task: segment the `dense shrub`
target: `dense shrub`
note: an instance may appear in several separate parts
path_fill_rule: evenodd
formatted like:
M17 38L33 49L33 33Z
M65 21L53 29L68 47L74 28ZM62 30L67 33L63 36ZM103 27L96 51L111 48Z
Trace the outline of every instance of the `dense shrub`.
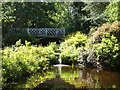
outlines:
M120 41L120 21L118 22L116 22L112 23L111 27L110 28L110 33L114 35L118 40L119 43Z
M83 47L79 48L77 60L77 62L85 66L91 66L96 67L100 69L100 68L114 70L120 70L120 45L117 38L113 35L110 33L104 33L102 37L101 38L101 42L94 43L88 42L86 46L87 47Z
M90 65L96 67L101 68L101 67L109 69L116 69L120 68L119 65L120 67L120 50L119 45L120 39L119 35L120 37L120 22L115 22L111 24L106 23L108 24L103 24L102 26L97 28L96 31L90 34L91 35L88 40L88 44L87 42L86 47L80 48L78 58L77 56L77 61L79 61L79 63L86 64L89 66Z
M118 41L116 37L112 35L109 34L111 33L106 33L103 37L101 43L98 43L94 45L96 52L98 62L100 62L103 67L109 69L107 68L112 69L116 68L117 70L118 63L120 66L120 61L119 57L120 51L120 47L118 43Z
M88 65L87 64L88 51L87 50L85 47L81 47L79 48L78 49L78 55L76 59L78 64L84 66Z
M65 41L60 44L60 50L62 51L60 56L62 60L62 63L69 64L76 63L77 62L75 58L76 57L78 56L78 49L76 49L82 46L84 47L86 45L87 41L87 36L79 32L77 32L77 33L70 36L66 39L65 40Z
M25 77L35 73L39 71L39 72L43 72L44 70L48 69L50 63L49 62L50 59L55 59L54 50L55 48L55 44L51 44L47 47L38 46L40 47L29 45L32 43L25 41L25 45L21 44L21 40L20 40L16 42L16 45L11 46L13 47L8 47L4 48L4 50L2 52L3 56L2 57L2 63L3 73L2 77L3 75L3 79L4 83L6 81L11 81L11 82L21 78L25 76Z
M118 45L120 45L119 41L120 43L120 22L115 22L111 24L104 24L100 27L97 28L97 31L93 32L89 38L88 40L87 36L80 33L77 33L70 36L66 39L65 40L65 41L60 44L60 50L62 51L60 55L61 59L62 59L62 63L69 64L73 64L71 63L78 64L86 66L93 66L99 68L103 68L101 67L108 69L116 69L116 70L120 68L120 46Z
M64 50L60 55L60 57L62 61L63 64L73 64L74 63L75 64L76 63L75 58L76 57L78 56L78 52L76 48L74 47L76 46L70 46L65 49Z
M78 56L76 58L77 62L80 66L87 67L87 66L90 67L97 67L98 66L97 63L97 58L96 54L95 47L93 47L93 44L85 43L88 44L84 47L79 47L78 50Z
M50 59L49 60L50 65L57 64L58 63L57 58L55 55L56 50L58 49L58 45L54 42L50 42L52 43L49 43L47 47L44 47L44 55L48 54L48 56L46 56Z
M116 38L117 36L117 38L120 42L120 36L119 38L120 34L120 21L116 22L114 22L111 24L107 23L102 25L102 26L97 28L97 31L93 32L91 37L90 38L94 40L92 41L96 43L101 42L102 39L101 39L104 34L107 33L107 32L113 34Z
M67 37L69 38L66 38L64 42L61 43L60 48L62 50L63 50L72 45L74 45L76 48L81 46L85 46L85 45L87 41L87 36L79 32L77 32L77 33L70 36Z

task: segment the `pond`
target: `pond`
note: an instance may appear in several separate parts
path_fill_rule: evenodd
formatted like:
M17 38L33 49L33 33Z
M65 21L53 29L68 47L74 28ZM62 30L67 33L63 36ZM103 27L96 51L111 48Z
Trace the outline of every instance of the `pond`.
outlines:
M93 68L83 68L77 67L73 68L70 66L62 66L60 67L56 66L51 68L53 69L51 70L50 70L45 74L42 76L38 73L32 76L28 79L26 81L22 81L22 79L21 78L21 82L13 86L16 88L30 88L34 90L38 89L43 90L74 90L78 90L82 88L82 89L93 88L120 88L120 74L119 72L115 72L103 70L98 71L97 69Z

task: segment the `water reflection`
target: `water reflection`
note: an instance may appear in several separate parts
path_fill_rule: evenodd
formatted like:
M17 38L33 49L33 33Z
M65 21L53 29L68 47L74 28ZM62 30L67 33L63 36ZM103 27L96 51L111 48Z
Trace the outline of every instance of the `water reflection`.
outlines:
M114 72L103 70L102 70L98 72L97 73L97 69L89 68L81 68L77 67L73 68L70 66L65 66L63 65L58 67L58 66L53 67L53 69L48 71L47 72L47 73L42 76L41 75L40 73L34 75L27 79L27 81L23 81L23 83L21 80L20 84L18 81L18 85L14 87L17 88L36 88L36 87L38 88L43 87L55 88L59 88L63 87L64 88L68 88L70 85L70 87L78 90L80 88L120 88L120 72ZM54 90L58 90L59 89L54 89ZM49 88L45 89L47 90L49 90L47 89ZM67 89L69 90L71 88ZM50 90L52 90L53 89L49 89ZM60 90L62 90L61 88ZM56 86L58 87L55 87Z
M82 83L88 87L93 88L114 88L112 87L120 88L120 73L118 72L114 72L103 70L102 70L98 72L98 70L97 69L89 68L81 68L75 67L77 68L72 69L72 67L62 67L62 71L60 67L60 69L58 69L60 77L69 82L70 83L74 84L76 87L82 87L77 85L80 85ZM56 72L57 72L57 70L55 67L53 71Z

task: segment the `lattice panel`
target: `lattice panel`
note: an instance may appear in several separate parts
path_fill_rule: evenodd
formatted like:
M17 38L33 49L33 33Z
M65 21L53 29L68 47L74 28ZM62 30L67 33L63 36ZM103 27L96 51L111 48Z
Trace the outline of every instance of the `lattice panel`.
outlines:
M49 28L47 34L48 35L56 35L56 30L52 28Z
M64 36L65 34L65 29L57 28L20 28L14 29L14 28L10 30L17 32L18 32L18 33L22 31L26 31L31 34L37 35L41 36L39 35L44 36L53 36L51 35L56 36L54 35L59 36Z
M64 29L58 29L58 35L65 35L65 33Z
M43 29L38 29L39 31L38 35L46 35L46 30L42 28Z
M36 29L34 28L33 28L29 28L29 33L36 35L40 32Z

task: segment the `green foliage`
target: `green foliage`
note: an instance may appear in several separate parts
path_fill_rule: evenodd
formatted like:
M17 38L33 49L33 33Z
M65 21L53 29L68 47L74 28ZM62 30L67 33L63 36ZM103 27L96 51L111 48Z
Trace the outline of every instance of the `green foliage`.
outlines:
M107 18L107 21L111 23L115 21L118 21L119 19L119 12L120 14L119 6L119 2L115 1L111 1L110 4L109 4L104 12L104 14Z
M21 39L18 40L20 41L17 41L15 45L18 46L22 45L21 44Z
M49 56L46 56L50 59L49 60L50 65L52 65L57 63L56 55L55 57L55 52L58 48L58 45L54 42L50 43L47 47L44 47L44 54L46 55L47 54Z
M116 67L116 65L120 62L118 56L120 48L118 42L118 41L116 37L112 35L112 36L108 33L106 33L102 39L101 43L98 43L93 46L97 49L95 49L96 51L97 59L105 68L109 68L107 67L112 68Z
M63 3L55 2L50 3L46 2L29 2L31 3L25 2L8 2L6 3L2 3L2 15L3 13L2 22L3 20L2 24L3 26L2 28L5 34L11 27L16 28L26 28L30 27L35 28L37 27L38 28L55 27L58 28L62 27L67 28L72 25L70 24L71 20L71 16L70 11L71 11L69 7L70 5L70 3L66 3L62 2Z
M7 2L2 2L2 9L1 7L2 11L1 9L2 17L2 27L3 33L2 31L4 37L4 33L5 35L8 31L6 30L10 29L11 25L10 27L11 23L14 23L16 18L15 16L14 18L14 14L16 10L17 9L13 6L13 2L9 3L10 2L5 3Z
M86 33L90 32L89 31L90 26L92 26L94 22L95 21L99 22L103 21L102 18L103 18L101 14L104 10L106 5L108 4L104 3L104 8L102 3L91 3L92 6L93 4L93 8L89 8L89 4L88 6L89 10L87 9L83 9L83 8L88 5L84 2L54 2L50 3L46 2L29 2L31 3L25 2L7 2L3 3L2 4L2 15L3 13L2 22L3 20L2 25L3 32L4 34L8 32L11 27L16 28L26 28L30 27L35 28L44 28L48 27L65 28L69 31L66 32L70 33L76 31L80 31ZM103 8L101 8L102 6ZM93 11L93 13L91 12ZM94 10L95 9L97 10ZM91 14L92 13L92 16ZM96 19L98 20L95 20Z
M71 18L72 20L71 14L73 13L70 12L71 8L70 10L71 6L71 3L67 2L68 3L63 2L59 3L60 2L56 2L53 4L55 11L53 13L49 13L49 17L53 18L51 19L55 21L51 23L52 26L57 27L66 28L70 28L71 26Z
M69 65L73 64L76 64L75 57L79 56L78 55L78 52L75 47L76 46L70 46L66 48L60 55L61 59L63 64L71 64Z
M20 38L21 40L21 42L24 43L26 39L28 41L29 41L34 44L36 43L37 45L38 41L35 37L34 35L28 34L26 33L28 32L22 31L18 33L14 32L11 31L11 32L5 35L4 34L3 43L4 46L9 45L14 45Z
M110 28L110 33L114 35L118 40L119 43L120 41L120 36L119 38L120 34L120 21L112 23L111 27Z
M54 48L56 44L51 44L47 47L38 46L40 47L38 47L30 45L30 42L25 41L25 45L21 44L21 40L20 40L16 42L16 45L11 46L13 47L8 47L4 48L3 52L1 53L3 54L2 59L3 76L2 74L3 78L4 83L5 81L9 81L11 82L28 75L28 76L35 73L39 71L39 72L43 72L44 70L48 69L49 65L50 65L50 61L48 60L53 59L51 60L55 59L54 50L56 48Z
M83 9L88 12L87 17L85 20L88 21L86 20L90 21L89 27L90 26L99 26L101 23L106 22L106 19L104 14L103 14L106 8L107 5L108 7L109 3L110 2L86 2L85 1L86 5Z
M113 69L113 68L117 70L119 68L120 62L119 58L120 56L119 49L120 51L119 45L120 39L119 35L120 37L120 22L118 21L119 22L114 22L111 24L107 23L102 25L103 26L98 27L95 32L93 32L89 38L89 40L88 47L89 47L87 51L90 52L87 54L89 54L87 58L87 61L90 61L95 67L97 66L98 68L97 62L100 62L99 64L101 68L101 64L103 67L103 68L112 69Z
M67 39L65 39L65 41L61 43L60 48L62 50L63 50L70 46L75 46L76 48L81 46L85 46L85 45L87 41L87 36L86 35L79 32L77 32L77 33L70 36L69 35Z
M118 22L113 22L112 24L106 23L99 27L98 27L96 31L92 33L91 38L92 40L93 38L93 42L97 42L95 43L100 42L101 42L101 39L105 33L110 33L115 36L118 40L119 42L120 40L120 36L119 38L120 34L120 21L116 21Z
M73 35L68 37L65 41L60 44L60 49L62 52L60 56L62 60L62 62L67 64L68 63L69 64L76 63L75 57L79 56L78 55L78 49L76 48L84 46L83 47L86 45L87 41L87 36L79 32L77 32L77 33Z

